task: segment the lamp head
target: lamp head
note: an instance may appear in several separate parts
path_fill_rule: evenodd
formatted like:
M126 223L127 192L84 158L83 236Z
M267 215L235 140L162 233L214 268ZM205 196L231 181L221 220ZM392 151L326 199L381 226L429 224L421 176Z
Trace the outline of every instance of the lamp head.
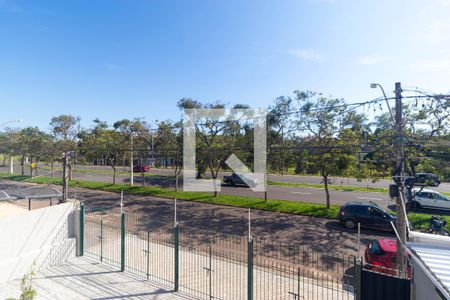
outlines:
M371 82L370 87L373 89L377 88L378 84L374 83L372 83Z

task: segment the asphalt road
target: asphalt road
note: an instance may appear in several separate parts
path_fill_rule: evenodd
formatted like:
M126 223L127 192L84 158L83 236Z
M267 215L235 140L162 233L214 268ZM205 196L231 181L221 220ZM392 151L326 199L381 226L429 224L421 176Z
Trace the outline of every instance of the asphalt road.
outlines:
M325 202L325 190L318 188L289 187L283 186L276 186L268 185L268 198L275 199L324 204ZM371 192L342 191L330 190L331 204L342 205L350 201L369 202L373 202L385 208L395 203L386 195L388 194ZM101 173L111 171L111 167L99 166L77 166L76 169L87 170L91 172L73 172L73 179L103 182L112 182L112 173ZM269 180L289 182L320 183L320 177L314 176L280 175L269 175ZM243 187L221 186L221 193L240 196L250 196L264 198L264 193L258 192L254 192L248 188ZM165 187L175 187L175 178L168 176L145 176L146 185ZM352 185L363 184L355 179L347 178L339 178L341 182L336 182L337 178L333 178L335 184ZM159 175L173 175L173 169L152 169L150 174ZM116 183L129 183L129 174L118 173L116 179ZM135 184L138 185L142 183L142 179L138 172L135 176ZM383 186L379 181L369 186L386 187L390 181L384 180L386 185ZM437 190L445 191L450 184L444 182ZM50 173L45 169L40 169L38 174L42 175ZM55 171L53 176L62 177L62 171ZM118 167L117 172L123 172L127 169L123 167ZM7 172L8 168L0 167L0 172ZM19 172L19 168L15 168L16 173ZM180 178L180 186L182 186L182 181ZM221 173L222 176L228 173ZM25 173L29 173L28 168ZM96 170L100 172L92 172Z
M385 237L394 237L391 233L362 229L360 245L357 245L357 236L356 231L346 229L335 220L255 210L251 212L252 235L257 238L264 239L273 243L284 243L292 246L299 245L320 253L328 253L334 255L355 255L358 250L361 255L369 241ZM187 201L177 201L177 220L182 227L194 229L208 230L216 233L223 238L227 235L239 236L244 238L248 233L248 210L244 208L239 208ZM128 195L124 196L124 208L126 213L140 217L144 217L169 225L173 224L174 210L174 202L170 199L164 199L146 196ZM79 189L76 196L78 200L83 200L89 209L104 209L108 211L119 211L120 195L117 193ZM0 189L12 194L21 193L24 189L34 194L41 193L47 194L51 191L52 185L45 191L45 186L2 180L0 184ZM43 207L49 204L48 200L33 200L33 209ZM27 202L20 200L10 202L26 207ZM32 191L33 186L38 190ZM52 188L60 188L58 185Z
M336 185L356 186L363 187L374 187L387 188L392 182L392 180L384 179L380 179L374 182L371 180L363 180L359 181L354 178L334 177L330 177L331 184ZM320 176L298 175L290 175L268 174L268 180L272 181L294 183L322 184L322 179ZM91 170L112 171L112 168L108 166L93 166L77 165L76 168L83 170ZM169 168L170 169L151 169L150 173L153 174L170 175L174 175L174 170ZM450 183L441 183L440 187L433 187L434 190L441 192L450 192ZM118 172L126 172L130 169L126 167L117 167ZM221 178L225 175L230 175L230 172L219 172L219 178Z
M279 186L268 186L268 197L274 199L289 200L294 201L325 204L325 190L316 188L303 188ZM386 207L391 204L388 196L382 193L338 191L331 190L330 195L332 204L342 205L349 201L374 202L383 207ZM112 174L97 173L91 172L78 172L74 171L72 177L76 180L83 180L101 182L112 182ZM246 196L250 196L264 198L264 193L258 192L253 192L250 188L243 187L221 186L221 192L229 195ZM146 185L151 185L163 187L175 187L175 179L168 176L145 176ZM129 183L129 175L121 174L117 174L116 183ZM153 170L152 174L168 175L167 170ZM142 176L135 176L135 184L138 185L142 183ZM54 177L61 177L63 172L55 170ZM48 174L48 170L42 169L38 171L40 175ZM0 172L6 172L5 168L0 168ZM180 187L182 184L182 180L180 180ZM105 171L99 168L100 171Z

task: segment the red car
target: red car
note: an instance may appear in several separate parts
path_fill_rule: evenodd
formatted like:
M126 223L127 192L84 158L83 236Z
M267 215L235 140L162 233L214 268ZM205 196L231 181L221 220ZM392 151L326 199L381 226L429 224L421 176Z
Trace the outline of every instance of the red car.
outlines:
M366 268L377 272L386 274L391 275L398 276L398 273L396 261L397 243L395 239L388 239L387 238L383 239L375 240L369 243L365 251L365 260L367 264ZM409 265L407 269L408 277L411 274Z
M149 172L150 170L150 166L146 165L136 165L134 166L133 167L133 172Z

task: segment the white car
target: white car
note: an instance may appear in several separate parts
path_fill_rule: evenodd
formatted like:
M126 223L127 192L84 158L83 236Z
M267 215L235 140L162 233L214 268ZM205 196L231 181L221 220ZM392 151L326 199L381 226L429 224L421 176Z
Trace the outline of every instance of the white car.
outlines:
M443 209L450 210L450 198L445 196L438 192L433 190L427 189L414 188L412 191L413 196L412 201L412 207L417 209L420 208Z

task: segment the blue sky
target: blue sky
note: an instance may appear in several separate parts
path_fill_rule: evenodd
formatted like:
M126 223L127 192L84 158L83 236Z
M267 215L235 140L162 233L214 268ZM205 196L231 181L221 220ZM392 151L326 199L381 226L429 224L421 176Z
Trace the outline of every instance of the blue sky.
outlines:
M175 104L181 97L190 97L207 102L220 100L230 104L245 103L255 107L268 107L277 96L290 95L297 89L315 90L351 101L369 100L379 96L381 91L369 89L370 82L379 82L391 93L397 80L407 87L418 87L437 92L448 93L450 88L450 0L373 1L309 0L246 1L238 0L218 1L185 0L175 1L168 0L24 1L0 0L0 123L12 119L24 119L20 126L38 126L47 130L50 118L56 114L69 113L81 117L86 127L97 117L110 122L123 118L144 117L147 121L179 118L181 114Z

